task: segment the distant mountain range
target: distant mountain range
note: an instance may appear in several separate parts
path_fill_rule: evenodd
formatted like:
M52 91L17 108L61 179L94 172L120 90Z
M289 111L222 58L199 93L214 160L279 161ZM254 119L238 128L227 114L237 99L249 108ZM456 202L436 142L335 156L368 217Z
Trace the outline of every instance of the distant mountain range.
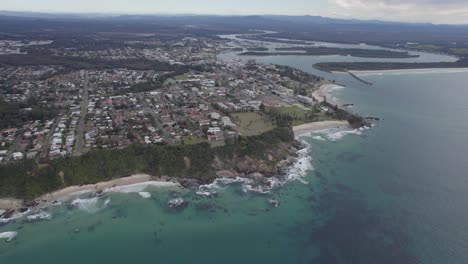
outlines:
M70 14L0 11L0 32L27 32L32 33L45 32L79 32L83 33L114 32L154 33L171 30L175 30L181 33L185 30L189 30L198 34L213 35L224 33L237 33L248 32L253 29L276 31L280 33L275 37L350 43L358 43L362 42L382 45L386 44L393 45L411 42L447 46L468 47L468 25L438 25L426 23L407 23L372 20L339 19L316 16L291 16L269 15L238 16L194 15L183 14L179 15L168 15L96 14Z
M272 20L296 23L330 24L401 24L424 25L432 25L429 23L416 23L392 22L377 20L340 19L317 16L309 16L311 15L301 16L275 15L257 15L243 16L239 15L235 16L223 15L204 15L182 14L175 15L155 14L134 14L90 13L54 13L32 12L9 11L5 10L0 10L0 16L20 17L29 18L60 19L96 19L109 18L132 19L139 19L146 20L144 19L165 18L196 18L205 19L209 18L214 19L214 18L249 19L259 20L260 19Z

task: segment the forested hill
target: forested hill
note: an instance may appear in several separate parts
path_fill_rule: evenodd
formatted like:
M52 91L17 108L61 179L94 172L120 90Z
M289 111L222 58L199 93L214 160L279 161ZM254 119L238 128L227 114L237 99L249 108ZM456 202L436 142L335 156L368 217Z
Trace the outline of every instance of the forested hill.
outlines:
M237 170L235 162L230 162L248 156L250 160L264 160L272 166L283 157L271 161L266 157L268 153L278 152L279 145L284 144L288 145L294 142L294 136L290 127L280 127L257 136L243 137L227 142L224 146L213 148L207 143L192 145L162 146L150 145L134 145L124 149L110 149L94 150L82 156L76 157L66 157L48 161L39 165L35 160L26 160L0 166L0 197L12 197L26 199L32 199L45 193L69 186L85 184L91 184L116 178L124 177L136 173L145 173L155 176L166 176L192 178L204 184L216 178L216 167L212 165L216 156L217 163L224 163L227 170Z
M334 62L318 63L313 66L320 70L331 72L332 71L340 71L338 72L357 70L355 71L364 70L379 70L414 69L444 68L468 68L468 58L463 58L456 62L446 62L424 63L404 63L382 62Z
M413 43L423 43L444 46L459 47L468 45L468 25L439 25L415 23L401 23L378 21L336 19L313 16L212 16L176 15L172 16L154 15L125 15L119 16L88 14L81 15L9 12L0 12L0 35L7 35L11 38L17 38L24 39L29 36L45 36L65 37L71 34L96 34L102 32L151 33L157 33L160 38L172 38L177 35L191 35L215 37L220 34L235 34L252 32L251 30L263 30L276 31L262 37L349 43L366 43L380 45L391 45Z

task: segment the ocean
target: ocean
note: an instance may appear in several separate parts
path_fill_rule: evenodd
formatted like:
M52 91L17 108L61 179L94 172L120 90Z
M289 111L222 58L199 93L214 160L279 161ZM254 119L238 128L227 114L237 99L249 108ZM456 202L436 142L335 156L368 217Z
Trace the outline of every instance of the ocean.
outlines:
M304 136L299 138L309 146L303 154L308 161L303 160L295 174L303 174L300 180L290 181L266 194L249 191L244 183L218 184L215 196L205 197L190 191L150 188L144 193L123 193L107 194L98 199L90 198L85 195L75 202L79 206L71 211L65 204L48 209L51 219L28 224L24 217L13 223L0 226L0 232L17 232L16 238L9 242L0 241L0 263L186 263L393 263L468 263L468 210L465 202L468 191L468 164L466 156L468 152L468 103L468 73L452 70L425 73L411 72L396 74L377 74L360 76L375 85L366 85L344 74L333 74L333 78L347 87L331 90L332 95L341 103L353 103L352 111L363 115L381 117L370 130L358 131L343 131L331 130ZM264 62L285 64L316 73L304 56L296 61L293 56L258 58ZM175 210L167 207L167 202L177 197L189 202L186 210ZM268 203L270 199L278 200L279 206L275 207Z

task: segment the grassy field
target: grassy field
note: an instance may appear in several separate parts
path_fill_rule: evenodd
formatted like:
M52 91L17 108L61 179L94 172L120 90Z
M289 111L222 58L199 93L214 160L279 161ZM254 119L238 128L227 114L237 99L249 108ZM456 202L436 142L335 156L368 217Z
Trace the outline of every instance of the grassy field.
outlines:
M468 55L468 48L454 48L450 49L453 54L460 55L465 56L463 55Z
M197 144L202 142L206 142L206 139L201 138L196 136L185 136L181 138L184 145L188 145Z
M242 136L251 136L260 134L270 130L274 128L274 126L271 121L270 117L264 114L260 114L252 112L246 112L244 113L235 113L231 115L234 122L240 125L240 132Z
M213 148L217 147L221 147L225 145L225 141L213 141L215 142L210 142L210 146Z
M175 76L175 80L180 81L185 81L189 79L189 78L188 76L184 74L185 75L181 75Z
M420 50L432 52L436 52L442 50L442 47L436 45L428 44L411 44L413 45L408 45L408 47L413 48Z

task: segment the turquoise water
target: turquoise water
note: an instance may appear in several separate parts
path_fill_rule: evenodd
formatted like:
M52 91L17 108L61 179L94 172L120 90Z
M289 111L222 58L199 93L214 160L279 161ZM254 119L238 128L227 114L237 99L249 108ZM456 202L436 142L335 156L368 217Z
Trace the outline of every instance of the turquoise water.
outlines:
M17 231L18 235L13 242L0 242L0 263L277 263L468 263L468 212L466 204L468 189L467 171L468 135L467 73L430 73L426 74L375 75L362 77L375 84L369 87L345 75L335 74L334 78L347 85L345 89L332 91L339 101L357 104L352 111L384 118L371 129L363 132L345 134L334 131L301 138L310 144L309 153L315 170L309 170L304 178L308 184L298 181L292 182L265 195L243 191L239 183L218 191L217 197L205 198L188 191L148 190L153 196L147 200L136 194L109 194L100 199L99 203L88 208L70 210L63 206L51 209L53 220L26 224L21 218L13 224L0 226L0 232ZM183 197L190 205L180 212L167 208L166 202L174 197ZM275 57L277 64L283 59L289 64L310 71L306 63L294 65L290 59ZM279 207L271 206L267 199L277 199L280 203Z

